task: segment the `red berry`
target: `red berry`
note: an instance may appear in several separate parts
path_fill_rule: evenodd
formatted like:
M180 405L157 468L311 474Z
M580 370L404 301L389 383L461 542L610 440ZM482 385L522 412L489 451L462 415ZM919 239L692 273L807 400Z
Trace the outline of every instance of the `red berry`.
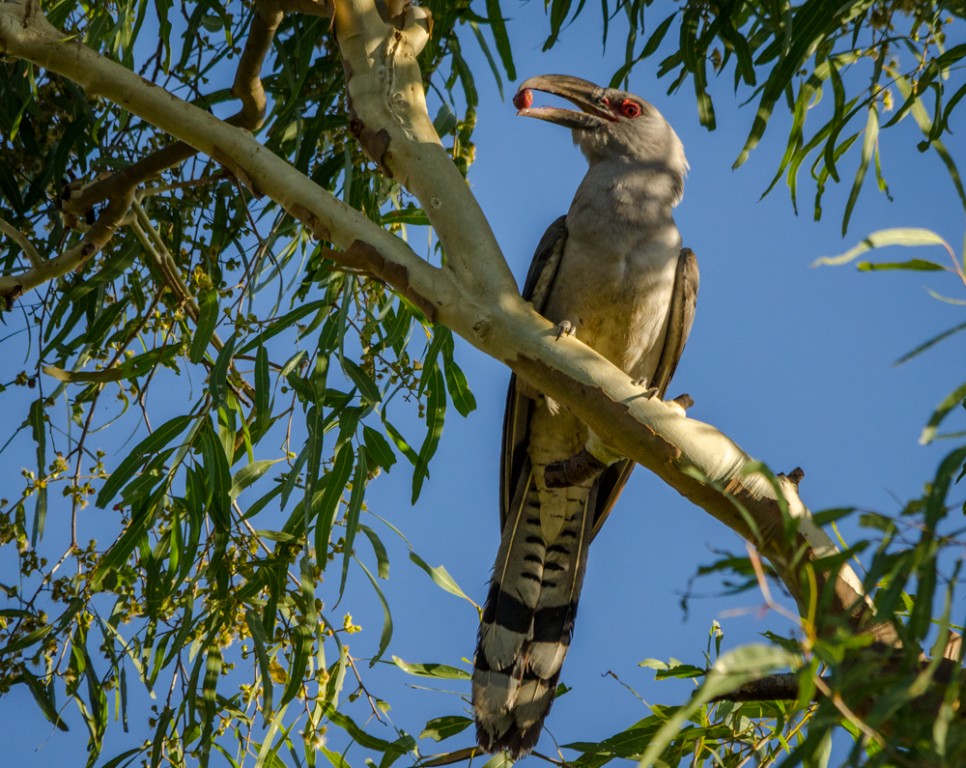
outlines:
M513 97L513 103L516 108L520 110L529 108L533 102L533 95L531 89L522 89Z

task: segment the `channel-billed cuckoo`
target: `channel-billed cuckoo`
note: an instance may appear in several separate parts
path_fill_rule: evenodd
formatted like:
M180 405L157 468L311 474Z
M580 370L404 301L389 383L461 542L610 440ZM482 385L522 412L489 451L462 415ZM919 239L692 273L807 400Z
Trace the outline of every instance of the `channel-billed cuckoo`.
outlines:
M682 143L666 120L651 104L634 95L568 76L544 75L524 81L513 100L519 114L569 127L590 165L567 214L551 224L537 248L522 293L535 309L615 364L658 396L663 396L684 347L693 319L698 283L698 268L692 251L684 249L671 210L681 200L687 164ZM479 633L473 678L473 700L479 745L487 751L505 749L515 758L533 749L551 704L572 633L589 546L628 479L633 463L605 447L579 418L513 376L510 381L504 424L501 475L501 540ZM532 106L534 91L551 93L569 101L580 110Z

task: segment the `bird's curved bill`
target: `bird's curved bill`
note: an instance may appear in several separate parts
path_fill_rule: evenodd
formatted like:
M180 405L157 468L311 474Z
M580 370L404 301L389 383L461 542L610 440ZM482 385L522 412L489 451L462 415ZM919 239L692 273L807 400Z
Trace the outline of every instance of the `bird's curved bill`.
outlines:
M576 77L564 75L542 75L530 78L521 84L513 100L514 105L519 109L517 115L545 120L574 129L595 129L616 119L607 102L604 89L591 82ZM533 96L531 91L538 91L562 97L578 107L580 111L556 107L532 107Z

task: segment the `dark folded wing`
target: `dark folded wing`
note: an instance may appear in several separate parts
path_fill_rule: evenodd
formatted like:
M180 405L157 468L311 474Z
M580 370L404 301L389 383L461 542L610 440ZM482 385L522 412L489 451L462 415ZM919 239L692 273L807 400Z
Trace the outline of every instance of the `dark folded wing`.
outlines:
M658 396L663 398L681 356L694 321L699 275L696 257L690 249L685 248L680 251L675 277L663 350L651 386L658 388ZM595 510L594 535L598 532L624 487L634 466L632 460L621 460L607 467L602 473L598 483L597 505Z
M663 398L680 359L692 327L694 319L699 282L699 272L696 256L689 248L683 248L679 255L667 326L663 351L651 384L658 389L659 395Z

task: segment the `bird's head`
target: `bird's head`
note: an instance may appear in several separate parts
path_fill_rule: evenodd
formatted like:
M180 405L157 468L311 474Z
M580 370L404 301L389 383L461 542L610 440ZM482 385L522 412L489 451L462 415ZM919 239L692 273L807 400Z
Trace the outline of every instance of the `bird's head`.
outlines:
M580 78L563 75L541 75L529 79L521 84L513 100L519 115L541 119L571 128L575 140L591 164L610 158L662 165L683 180L688 168L682 143L670 125L654 106L636 95L615 89L601 87ZM561 96L576 106L579 110L556 107L533 107L533 90Z

